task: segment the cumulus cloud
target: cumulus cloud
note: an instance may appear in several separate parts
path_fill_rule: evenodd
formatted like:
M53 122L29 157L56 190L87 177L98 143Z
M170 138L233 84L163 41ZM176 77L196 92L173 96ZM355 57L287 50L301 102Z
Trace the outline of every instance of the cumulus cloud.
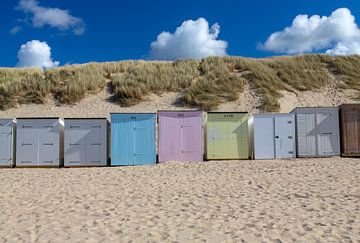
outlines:
M259 46L260 49L267 51L279 53L294 54L299 54L307 52L324 51L329 54L334 55L360 54L360 31L350 10L346 8L339 8L333 12L330 16L324 16L314 15L310 17L307 15L298 15L293 21L291 26L285 28L284 30L271 34L267 41Z
M360 55L360 39L359 37L358 41L342 42L337 43L335 47L332 49L326 51L326 54L333 55L351 55L355 54Z
M210 27L206 19L202 18L195 20L189 20L185 21L178 27L174 33L166 32L162 32L157 36L157 40L151 43L150 57L153 59L172 60L176 59L195 58L201 58L209 56L222 56L227 55L226 51L227 45L227 41L217 40L220 30L220 26L216 23Z
M78 35L82 35L85 30L85 26L84 22L81 18L75 17L71 15L69 10L65 10L57 8L53 8L40 6L39 2L35 0L20 0L19 5L18 3L17 9L33 16L31 17L32 25L36 28L40 28L45 26L49 26L53 28L56 28L63 31L71 30L74 34Z
M42 42L38 40L31 40L33 41L29 41L21 46L19 50L17 55L18 59L18 63L17 66L20 67L39 67L47 69L59 66L59 62L57 61L53 61L51 57L51 49L47 43L46 42Z

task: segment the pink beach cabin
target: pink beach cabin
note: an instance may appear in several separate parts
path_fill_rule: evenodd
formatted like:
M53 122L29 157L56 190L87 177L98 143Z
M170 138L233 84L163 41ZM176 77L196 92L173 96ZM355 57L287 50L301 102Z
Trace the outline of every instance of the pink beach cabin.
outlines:
M202 122L203 120L201 111L158 111L158 123L159 139L158 144L159 162L174 161L203 161L203 133Z

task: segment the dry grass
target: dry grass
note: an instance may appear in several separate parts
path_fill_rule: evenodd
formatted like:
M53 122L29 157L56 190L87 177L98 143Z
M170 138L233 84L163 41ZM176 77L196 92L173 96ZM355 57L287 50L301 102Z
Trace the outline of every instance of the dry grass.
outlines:
M75 103L83 98L88 94L98 92L109 84L114 92L114 98L123 105L130 105L142 101L149 93L178 92L183 93L183 100L186 105L198 107L207 110L211 110L223 102L236 100L247 83L262 97L263 111L277 111L279 107L278 100L280 96L279 90L297 91L314 90L319 89L327 85L330 79L329 75L334 75L343 82L342 89L354 89L358 91L360 99L360 56L333 57L324 55L289 56L258 59L235 57L212 57L201 60L183 60L171 62L124 61L120 62L92 63L60 67L44 72L39 69L24 69L4 68L0 69L0 109L7 109L14 106L18 103L43 103L51 95L60 103Z
M38 69L22 69L4 68L0 68L0 109L4 110L14 106L18 103L42 103L48 91L49 86L47 84L44 78L42 70Z
M114 91L115 96L123 105L131 105L142 100L145 96L151 92L154 93L159 93L172 91L175 92L180 92L190 87L193 81L199 76L198 69L199 62L192 60L182 60L184 61L166 62L148 62L140 61L136 63L123 72L116 75L113 75L111 83Z
M359 91L358 96L359 99L360 97L360 56L341 56L343 57L338 57L330 58L328 62L329 69L333 74L338 76L343 82L343 88L354 89L358 91Z

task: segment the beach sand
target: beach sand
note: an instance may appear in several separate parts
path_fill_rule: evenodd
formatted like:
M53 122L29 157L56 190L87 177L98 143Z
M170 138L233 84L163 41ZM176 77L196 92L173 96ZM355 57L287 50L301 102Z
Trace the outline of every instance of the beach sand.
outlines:
M133 240L133 242L270 242L360 242L360 159L344 159L336 158L259 161L217 161L198 163L183 163L175 162L160 164L155 166L55 169L0 169L0 242L123 242Z

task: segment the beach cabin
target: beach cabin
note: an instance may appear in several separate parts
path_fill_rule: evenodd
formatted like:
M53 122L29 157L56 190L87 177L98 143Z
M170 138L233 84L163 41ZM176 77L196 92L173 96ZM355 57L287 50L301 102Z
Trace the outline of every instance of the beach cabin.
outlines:
M65 125L64 130L64 166L67 167L94 166L106 166L108 161L107 150L107 125L108 123L106 118L65 118L64 121Z
M206 140L205 138L206 146L206 160L227 159L248 159L249 156L248 151L248 114L244 112L207 112L206 135Z
M159 162L174 161L203 161L203 113L200 111L158 111L158 144Z
M0 167L12 167L14 164L14 144L15 138L14 140L15 128L16 120L14 119L5 119L1 118L0 121Z
M61 139L61 134L63 130L63 120L56 118L17 118L16 135L16 167L59 167L62 163L62 154L63 142Z
M342 156L347 156L360 157L360 104L344 104L340 106L340 118L341 140L341 150Z
M297 154L298 157L326 157L340 155L340 140L339 117L339 109L336 107L317 107L315 108L295 108L291 113L295 115L296 122Z
M156 113L131 113L127 114L115 113L111 113L111 165L141 165L156 164Z
M296 158L295 122L295 114L258 114L253 116L249 120L250 149L251 154L254 159L281 159Z

